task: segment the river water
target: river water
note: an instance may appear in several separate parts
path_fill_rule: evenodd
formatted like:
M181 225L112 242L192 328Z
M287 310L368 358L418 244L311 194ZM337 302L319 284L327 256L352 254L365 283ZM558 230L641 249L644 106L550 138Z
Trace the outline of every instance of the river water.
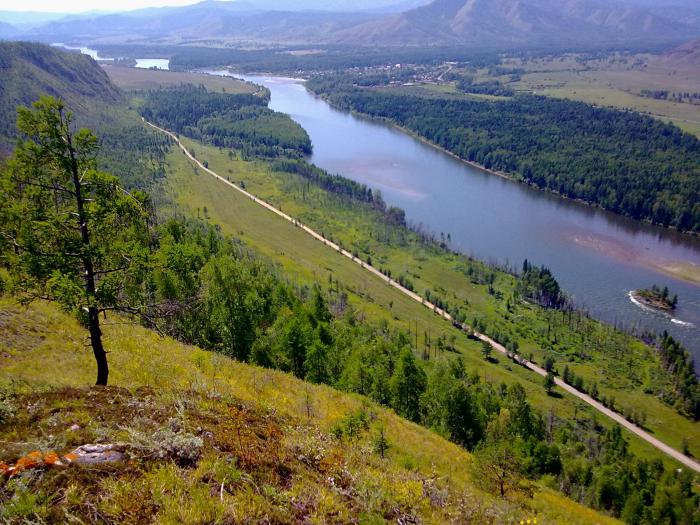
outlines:
M338 111L308 92L301 81L285 78L235 75L271 89L271 109L287 113L307 130L314 147L310 161L322 168L381 190L386 201L405 210L409 221L437 234L450 234L452 248L479 258L520 267L524 259L551 268L559 282L576 303L600 319L626 327L644 327L657 331L666 330L683 342L700 364L700 286L670 276L661 268L678 265L700 265L700 239L644 224L579 203L557 197L493 175L466 164L394 128ZM629 291L653 285L666 286L679 296L679 305L672 316L641 307L630 300Z
M150 69L152 68L164 70L169 70L170 59L152 58L136 58L134 67L144 69ZM108 58L100 56L98 50L89 47L83 46L69 45L61 43L53 43L51 46L64 48L68 50L79 51L83 54L87 55L97 61L105 62L106 61L114 61L114 58Z

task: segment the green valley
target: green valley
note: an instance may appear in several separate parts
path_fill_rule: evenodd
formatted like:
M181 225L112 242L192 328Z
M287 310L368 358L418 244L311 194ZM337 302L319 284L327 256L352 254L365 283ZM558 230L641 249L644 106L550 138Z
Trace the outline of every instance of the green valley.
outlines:
M448 238L412 225L403 210L387 204L379 191L307 163L314 146L307 131L289 116L268 108L270 90L241 81L198 74L106 67L107 75L92 60L36 44L0 44L0 58L12 75L12 95L0 99L2 112L49 94L30 109L20 109L19 130L5 129L7 156L0 167L0 518L8 523L466 523L696 523L700 498L693 458L700 454L700 388L689 353L668 334L633 336L578 310L548 268L525 261L516 268L482 261L451 250ZM554 382L594 399L686 457L687 468ZM334 102L358 110L357 97L414 98L350 86ZM450 99L432 95L415 97L414 113ZM500 104L504 93L488 92L476 104ZM91 94L80 93L82 79L95 77ZM96 462L85 463L84 450L100 449ZM543 369L547 380L522 365L528 361ZM333 98L332 84L311 84ZM99 386L89 388L97 361ZM29 70L37 92L28 89Z

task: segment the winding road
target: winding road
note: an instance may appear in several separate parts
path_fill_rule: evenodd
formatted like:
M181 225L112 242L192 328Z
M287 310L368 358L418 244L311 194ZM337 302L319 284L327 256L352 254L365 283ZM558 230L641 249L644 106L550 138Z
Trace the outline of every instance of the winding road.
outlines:
M372 266L366 263L338 245L282 211L214 172L193 156L180 141L176 134L160 127L143 119L147 125L169 136L193 163L210 175L249 198L254 202L282 218L292 223L325 245L346 257L394 288L432 311L436 314L477 338L491 345L493 349L508 357L510 355L504 346L487 336L473 331L468 325L456 323L450 314L412 291L404 287ZM555 377L555 382L558 387L586 403L656 448L690 469L700 473L700 463L688 457L677 450L656 438L638 426L630 422L621 415L606 407L588 395L578 390ZM544 369L516 355L516 360L519 364L544 377L548 374Z

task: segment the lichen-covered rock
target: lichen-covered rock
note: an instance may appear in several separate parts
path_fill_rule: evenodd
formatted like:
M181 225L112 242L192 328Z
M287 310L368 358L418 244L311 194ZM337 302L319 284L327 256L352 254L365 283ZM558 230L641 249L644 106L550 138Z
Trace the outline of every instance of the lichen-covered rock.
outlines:
M59 455L53 451L45 452L37 451L33 451L28 454L19 458L14 465L8 465L4 463L0 463L0 476L11 478L24 471L42 468L64 467L68 462L61 460Z
M125 446L121 444L86 444L77 448L65 456L65 460L69 463L84 464L97 464L122 461L125 459L124 452Z

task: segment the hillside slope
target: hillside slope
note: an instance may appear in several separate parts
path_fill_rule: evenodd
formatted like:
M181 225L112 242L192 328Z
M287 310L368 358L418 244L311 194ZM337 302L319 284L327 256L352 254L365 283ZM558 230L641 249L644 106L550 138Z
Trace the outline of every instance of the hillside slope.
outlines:
M672 11L663 16L643 8L612 3L600 3L594 0L568 0L563 2L548 0L436 0L430 4L396 15L372 21L336 34L340 42L351 43L393 45L431 43L448 43L492 45L517 44L580 44L589 40L599 45L603 43L641 41L651 42L677 39L683 35L695 35L700 33L700 28L688 22L687 18Z
M19 32L15 27L9 24L0 21L0 38L11 38Z
M238 363L220 355L188 347L115 318L106 331L113 367L114 386L106 390L85 389L92 377L92 359L83 344L83 333L76 321L41 303L25 309L7 300L0 302L0 338L5 342L0 357L0 381L5 405L13 408L14 417L0 431L0 460L10 462L35 449L63 453L87 442L123 442L134 460L103 467L51 470L23 478L24 483L7 483L0 493L6 503L1 515L11 523L38 517L55 522L68 515L90 522L213 522L268 518L277 523L290 523L305 519L344 522L360 519L375 523L411 518L427 523L476 521L480 523L507 523L537 517L539 523L615 523L610 519L571 502L549 490L536 487L533 499L496 500L476 489L469 471L470 455L439 436L361 398L298 380L289 375ZM385 460L372 450L382 428L390 445ZM68 491L73 497L53 497Z
M338 11L339 2L298 4L289 2L270 2L258 3L206 1L179 8L150 9L94 17L52 22L29 32L26 36L43 41L76 41L108 44L123 43L187 43L198 45L203 38L226 42L257 42L296 44L337 44L385 46L467 44L484 48L513 46L570 45L587 48L615 44L636 44L678 43L700 35L700 10L683 7L656 9L624 3L593 0L435 0L427 5L418 0L401 3L389 10L364 10L369 3L342 4L346 12ZM314 9L302 10L305 4Z
M662 62L677 67L681 67L700 68L700 39L686 43L663 54L661 57Z
M75 113L77 117L84 120L90 113L94 113L96 104L108 105L123 101L122 93L110 81L108 77L95 61L86 55L66 52L40 44L21 42L0 42L0 132L0 151L7 150L15 133L16 107L30 105L44 94L62 98Z
M74 114L74 128L86 127L94 130L102 145L98 161L99 167L118 176L125 187L132 188L144 188L162 176L162 164L168 141L148 130L136 113L128 107L127 99L99 65L89 56L36 43L16 42L0 42L0 158L11 153L16 139L17 106L29 106L43 95L49 95L62 99L67 110Z

